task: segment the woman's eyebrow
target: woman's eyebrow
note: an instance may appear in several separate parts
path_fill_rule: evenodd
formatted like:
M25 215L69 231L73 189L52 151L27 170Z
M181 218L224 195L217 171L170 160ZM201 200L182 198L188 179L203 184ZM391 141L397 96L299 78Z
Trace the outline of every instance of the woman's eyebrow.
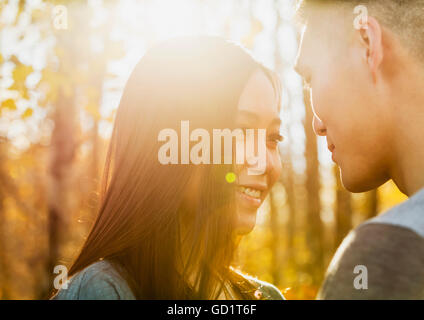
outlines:
M253 118L251 119L258 120L259 118L259 116L255 113L251 111L245 110L239 110L239 114L238 112L239 117L243 116L249 118Z
M251 111L247 110L239 110L238 118L239 117L243 117L250 118L254 121L258 121L259 120L259 116L255 113ZM271 126L280 126L282 121L280 117L274 117L271 123Z
M273 125L280 126L282 122L281 118L278 117L277 119L277 117L273 119L271 123L271 125Z

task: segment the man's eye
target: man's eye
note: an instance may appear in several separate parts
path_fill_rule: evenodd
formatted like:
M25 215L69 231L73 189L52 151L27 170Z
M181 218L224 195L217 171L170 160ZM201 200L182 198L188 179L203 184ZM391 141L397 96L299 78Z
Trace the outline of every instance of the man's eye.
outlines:
M284 137L282 135L278 134L272 134L267 137L267 141L271 142L275 142L276 143L284 141ZM248 129L257 131L256 130L258 129L255 129L243 127L244 128L239 128L244 132L245 136L247 135L247 131ZM254 133L257 134L257 132Z
M304 86L305 88L310 89L311 87L311 80L312 80L310 75L308 74L306 75L305 75L302 77Z
M304 82L304 87L306 90L310 90L311 88L310 82L306 80Z

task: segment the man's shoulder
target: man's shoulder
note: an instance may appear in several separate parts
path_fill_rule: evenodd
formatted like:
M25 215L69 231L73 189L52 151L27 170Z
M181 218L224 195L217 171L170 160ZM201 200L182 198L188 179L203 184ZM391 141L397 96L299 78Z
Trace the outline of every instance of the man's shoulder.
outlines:
M365 222L361 225L359 227L370 224L384 224L406 228L411 230L420 236L424 238L424 188L414 195L409 199L398 205L392 208L383 214L376 217Z
M333 259L335 263L343 256L355 257L353 259L365 260L369 262L374 260L380 262L401 256L401 252L411 253L416 252L420 252L424 253L424 188L412 197L392 208L380 215L364 222L350 232L343 241L339 247Z
M378 216L364 222L357 227L350 231L339 247L332 261L338 261L341 256L348 254L354 256L366 255L382 251L387 251L396 252L402 248L405 250L412 249L409 244L419 245L419 248L424 247L424 189L412 197ZM375 259L381 259L377 255Z
M383 299L424 298L424 257L424 194L421 192L415 196L378 217L368 221L351 231L341 244L332 260L328 269L326 279L320 293L319 297L325 299ZM356 290L352 284L357 275L354 270L358 265L367 267L369 285L367 290Z

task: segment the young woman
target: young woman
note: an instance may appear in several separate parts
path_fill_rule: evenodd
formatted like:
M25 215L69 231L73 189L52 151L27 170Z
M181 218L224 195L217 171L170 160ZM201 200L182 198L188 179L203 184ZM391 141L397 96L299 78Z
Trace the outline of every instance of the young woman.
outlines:
M237 244L241 236L251 231L255 224L257 211L280 174L281 166L277 144L281 137L279 133L280 88L276 76L257 62L241 47L217 37L187 37L170 40L148 51L136 67L127 84L117 113L104 173L101 204L96 221L69 273L71 277L67 289L60 289L53 299L284 299L278 289L271 285L247 276L230 267ZM253 166L247 162L243 164L213 164L212 145L213 129L266 129L266 166L262 174L249 174L248 169ZM182 121L189 121L190 131L198 128L211 135L210 143L200 156L211 159L210 163L188 164L184 155L197 141L191 141L187 147L183 137L176 142L178 164L162 164L159 160L159 150L166 143L157 138L163 129L181 131ZM260 149L258 141L254 149Z

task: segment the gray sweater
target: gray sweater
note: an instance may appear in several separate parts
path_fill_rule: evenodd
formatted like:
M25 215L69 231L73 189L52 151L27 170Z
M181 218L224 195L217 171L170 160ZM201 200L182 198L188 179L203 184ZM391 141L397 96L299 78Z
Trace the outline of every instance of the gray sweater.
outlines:
M357 228L349 233L338 249L328 269L325 281L318 295L318 299L424 299L424 188L408 200L385 213L362 224Z

